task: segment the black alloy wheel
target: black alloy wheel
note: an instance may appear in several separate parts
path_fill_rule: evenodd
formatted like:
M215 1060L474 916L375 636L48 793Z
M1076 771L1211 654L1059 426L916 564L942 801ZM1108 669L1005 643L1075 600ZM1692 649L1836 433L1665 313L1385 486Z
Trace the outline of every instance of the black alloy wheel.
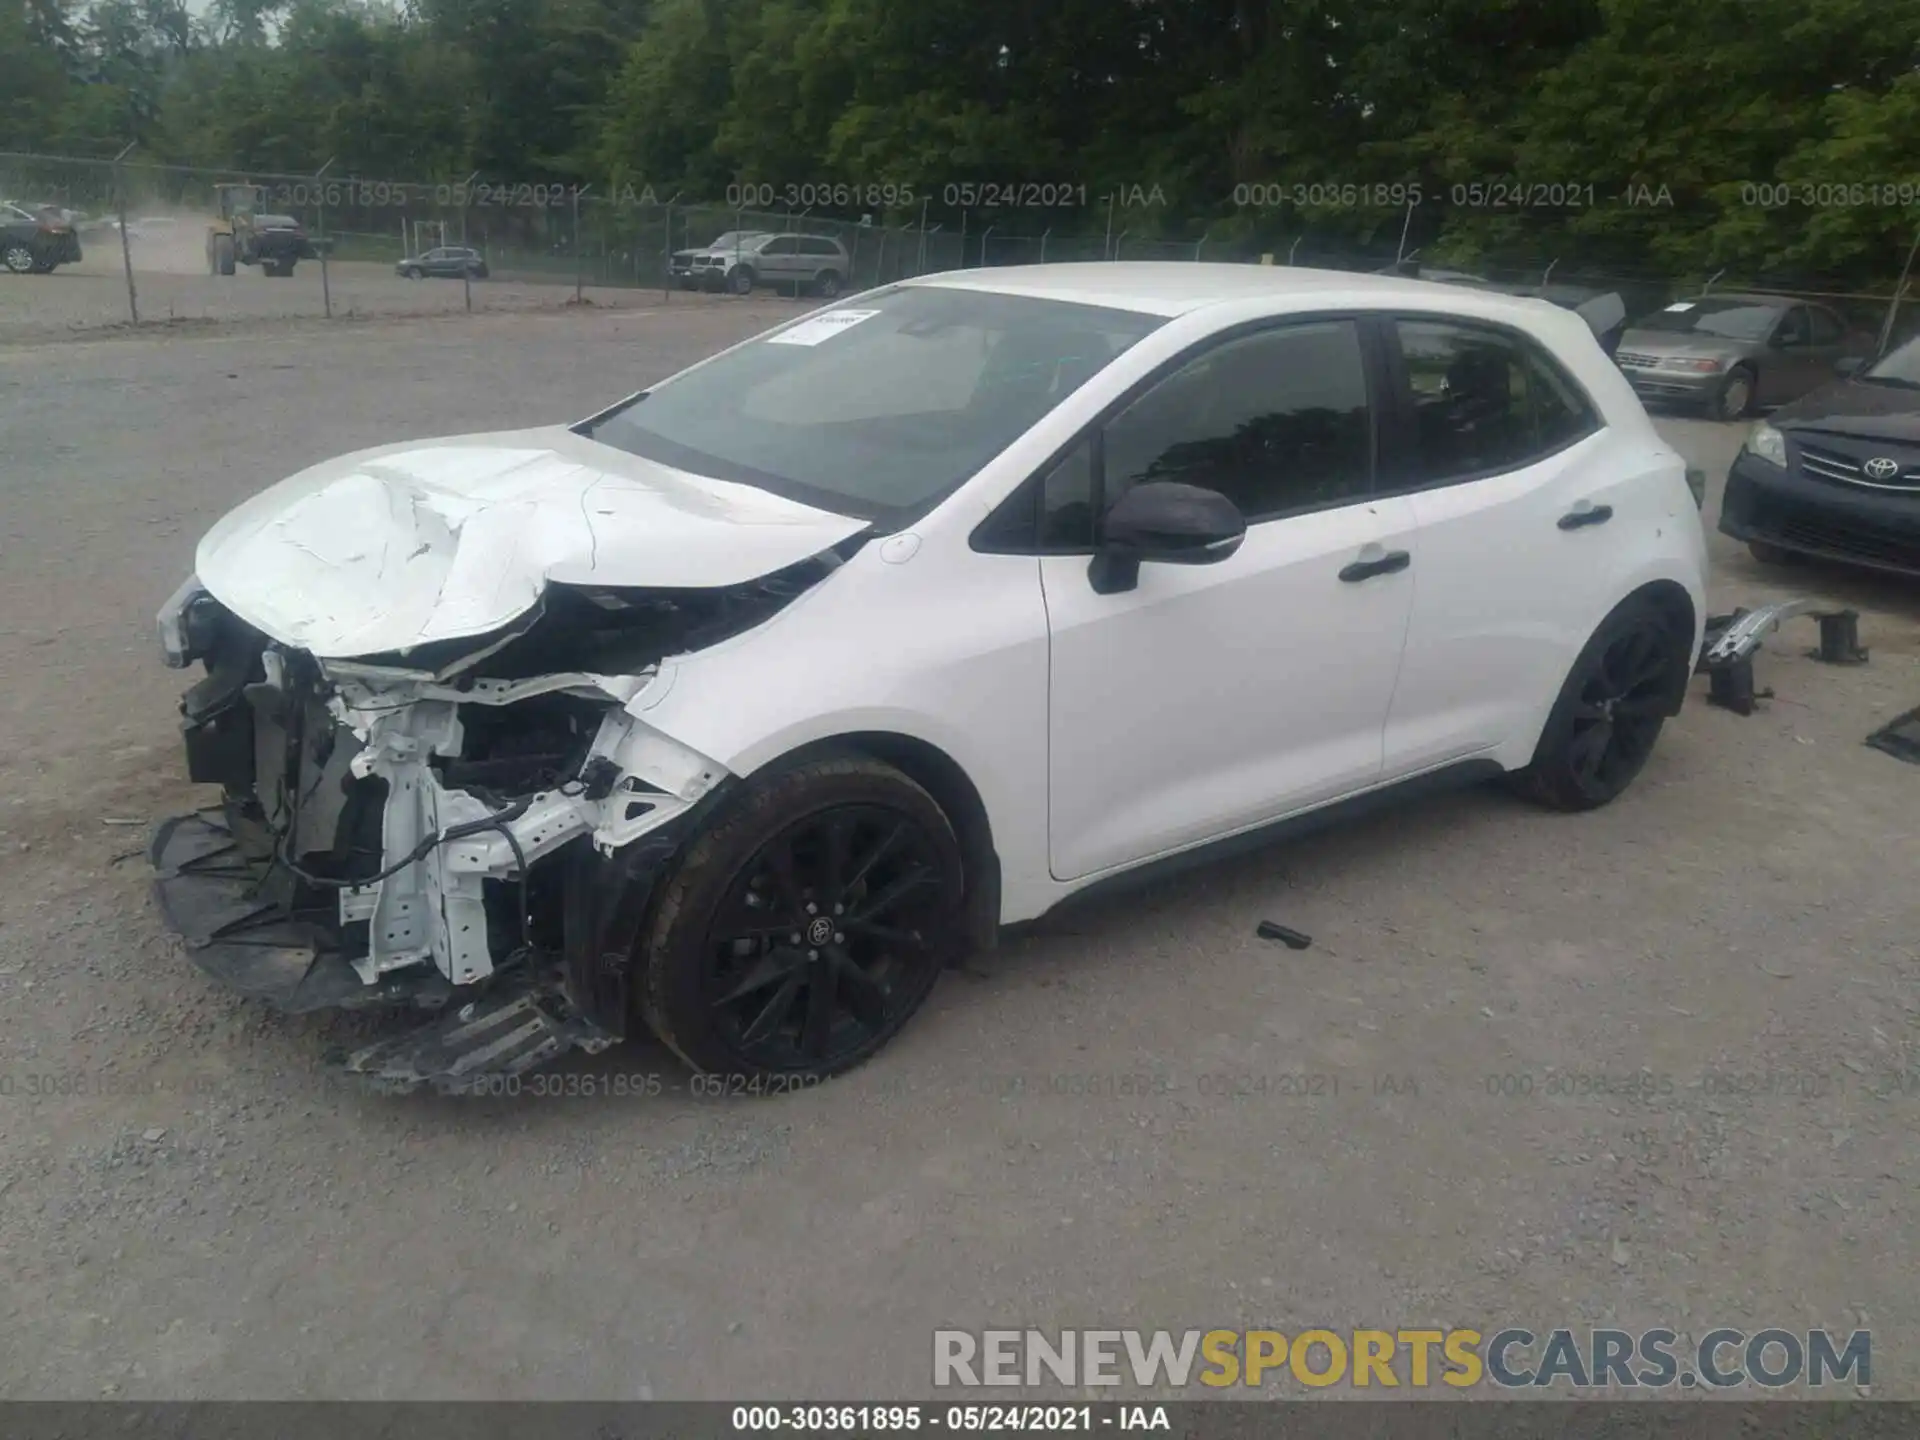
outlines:
M1576 663L1549 718L1532 764L1520 777L1529 795L1558 810L1585 810L1606 804L1623 792L1643 768L1675 703L1688 671L1688 642L1671 616L1649 601L1623 605L1597 632Z
M923 789L890 767L863 758L817 761L764 782L693 845L656 921L641 1008L651 1028L697 1070L753 1076L823 1078L857 1065L892 1038L926 999L958 947L966 879L959 843L945 816Z

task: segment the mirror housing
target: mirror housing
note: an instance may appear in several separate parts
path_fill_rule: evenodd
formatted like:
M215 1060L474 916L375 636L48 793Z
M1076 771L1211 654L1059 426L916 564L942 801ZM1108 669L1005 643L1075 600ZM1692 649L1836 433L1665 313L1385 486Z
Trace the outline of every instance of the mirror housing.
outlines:
M1195 565L1219 563L1235 554L1246 536L1246 522L1234 503L1218 491L1171 481L1155 481L1137 485L1121 497L1105 514L1088 578L1097 594L1112 594L1135 588L1142 562Z
M1858 374L1864 369L1867 362L1865 357L1857 356L1845 356L1836 360L1834 367L1836 374L1844 378L1852 378Z

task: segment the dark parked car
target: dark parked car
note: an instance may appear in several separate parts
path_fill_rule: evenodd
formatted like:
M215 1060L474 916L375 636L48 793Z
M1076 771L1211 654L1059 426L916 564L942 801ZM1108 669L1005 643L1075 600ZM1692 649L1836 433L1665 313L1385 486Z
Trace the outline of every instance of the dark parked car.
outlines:
M1920 338L1915 338L1862 370L1850 359L1839 366L1849 377L1803 398L1754 426L1729 473L1722 505L1720 531L1748 543L1755 557L1771 563L1806 553L1920 578Z
M0 264L13 273L48 273L58 265L80 262L82 254L77 233L61 214L51 210L34 211L12 202L0 202Z
M477 279L487 278L489 271L487 261L480 251L467 247L443 246L427 250L420 255L403 258L396 265L396 272L405 278L418 279L430 276L459 278L465 276Z
M1871 342L1853 331L1838 313L1824 306L1777 295L1728 293L1682 300L1634 320L1620 340L1614 357L1641 398L1703 407L1711 418L1737 421L1755 408L1790 403L1830 380L1839 359L1867 354Z

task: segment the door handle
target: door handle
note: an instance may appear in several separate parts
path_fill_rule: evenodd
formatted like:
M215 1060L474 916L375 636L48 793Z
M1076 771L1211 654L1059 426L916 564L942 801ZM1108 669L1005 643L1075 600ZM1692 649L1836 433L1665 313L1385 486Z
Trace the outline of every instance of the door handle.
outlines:
M1344 582L1355 583L1380 575L1399 572L1408 569L1412 560L1408 551L1391 551L1373 558L1351 562L1339 571L1339 579Z
M1565 530L1572 530L1606 523L1613 515L1612 507L1605 505L1592 506L1583 502L1557 520L1558 528Z

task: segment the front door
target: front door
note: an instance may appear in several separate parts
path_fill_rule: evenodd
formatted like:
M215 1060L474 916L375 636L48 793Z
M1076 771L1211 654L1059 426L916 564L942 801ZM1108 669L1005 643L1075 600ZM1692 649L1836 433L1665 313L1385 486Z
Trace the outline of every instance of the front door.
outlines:
M1087 517L1142 480L1175 480L1219 490L1235 501L1249 522L1245 542L1228 560L1207 566L1142 565L1137 588L1117 594L1094 593L1087 553L1046 555L1040 565L1050 629L1049 814L1051 869L1059 879L1076 879L1227 835L1371 786L1381 775L1382 737L1413 599L1413 520L1407 499L1373 497L1375 427L1360 331L1351 319L1286 324L1209 347L1109 420L1047 478L1042 531L1051 548L1085 537Z

